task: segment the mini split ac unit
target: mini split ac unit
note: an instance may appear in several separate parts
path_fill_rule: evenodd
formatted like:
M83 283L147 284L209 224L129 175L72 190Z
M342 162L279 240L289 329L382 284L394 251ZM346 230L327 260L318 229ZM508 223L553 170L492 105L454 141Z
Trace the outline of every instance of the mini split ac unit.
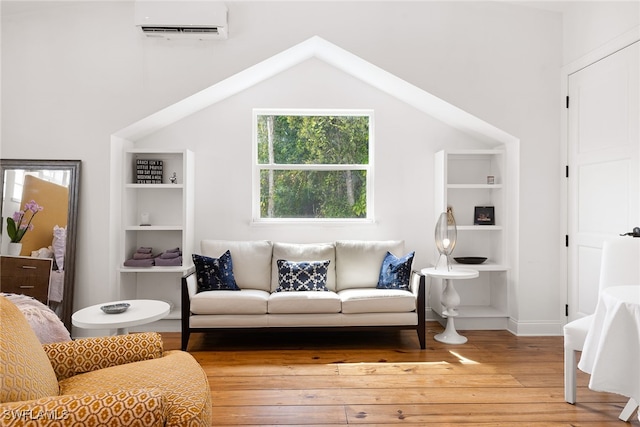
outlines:
M213 1L153 1L137 0L135 4L135 25L148 37L155 37L169 39L188 38L206 40L222 40L228 38L227 7L223 2Z

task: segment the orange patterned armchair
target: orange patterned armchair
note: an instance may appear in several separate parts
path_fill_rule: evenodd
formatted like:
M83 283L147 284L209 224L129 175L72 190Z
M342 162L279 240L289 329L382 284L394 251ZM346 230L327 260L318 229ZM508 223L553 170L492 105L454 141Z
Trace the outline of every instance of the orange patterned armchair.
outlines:
M156 333L145 333L99 338L89 338L72 341L42 345L19 309L5 298L0 297L0 426L76 426L80 425L123 426L211 426L211 394L206 374L190 354L182 351L164 351L160 335Z

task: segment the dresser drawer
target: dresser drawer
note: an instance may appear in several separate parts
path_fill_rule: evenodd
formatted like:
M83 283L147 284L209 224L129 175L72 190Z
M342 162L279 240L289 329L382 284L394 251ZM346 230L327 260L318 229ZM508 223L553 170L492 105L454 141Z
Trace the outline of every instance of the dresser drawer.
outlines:
M0 291L8 293L24 294L35 298L45 304L48 302L48 295L50 275L52 266L52 260L48 259L21 257L8 257L2 256L0 266Z

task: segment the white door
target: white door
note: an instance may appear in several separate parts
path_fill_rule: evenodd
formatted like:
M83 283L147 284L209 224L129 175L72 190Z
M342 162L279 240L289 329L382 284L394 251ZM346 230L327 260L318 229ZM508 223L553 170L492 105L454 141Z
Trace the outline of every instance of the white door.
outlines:
M568 83L569 98L568 119L568 157L569 169L567 210L569 239L568 256L568 287L569 321L594 312L598 294L598 284L602 243L605 239L631 230L636 226L640 226L639 203L640 184L639 179L640 112L639 108L640 88L640 72L639 65L640 41L570 75Z

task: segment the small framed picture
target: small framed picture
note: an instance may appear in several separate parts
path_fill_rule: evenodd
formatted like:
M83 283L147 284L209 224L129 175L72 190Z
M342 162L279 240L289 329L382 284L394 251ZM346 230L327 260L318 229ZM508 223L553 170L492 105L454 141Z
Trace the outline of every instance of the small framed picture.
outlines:
M495 225L495 211L494 206L476 206L474 214L474 225Z

